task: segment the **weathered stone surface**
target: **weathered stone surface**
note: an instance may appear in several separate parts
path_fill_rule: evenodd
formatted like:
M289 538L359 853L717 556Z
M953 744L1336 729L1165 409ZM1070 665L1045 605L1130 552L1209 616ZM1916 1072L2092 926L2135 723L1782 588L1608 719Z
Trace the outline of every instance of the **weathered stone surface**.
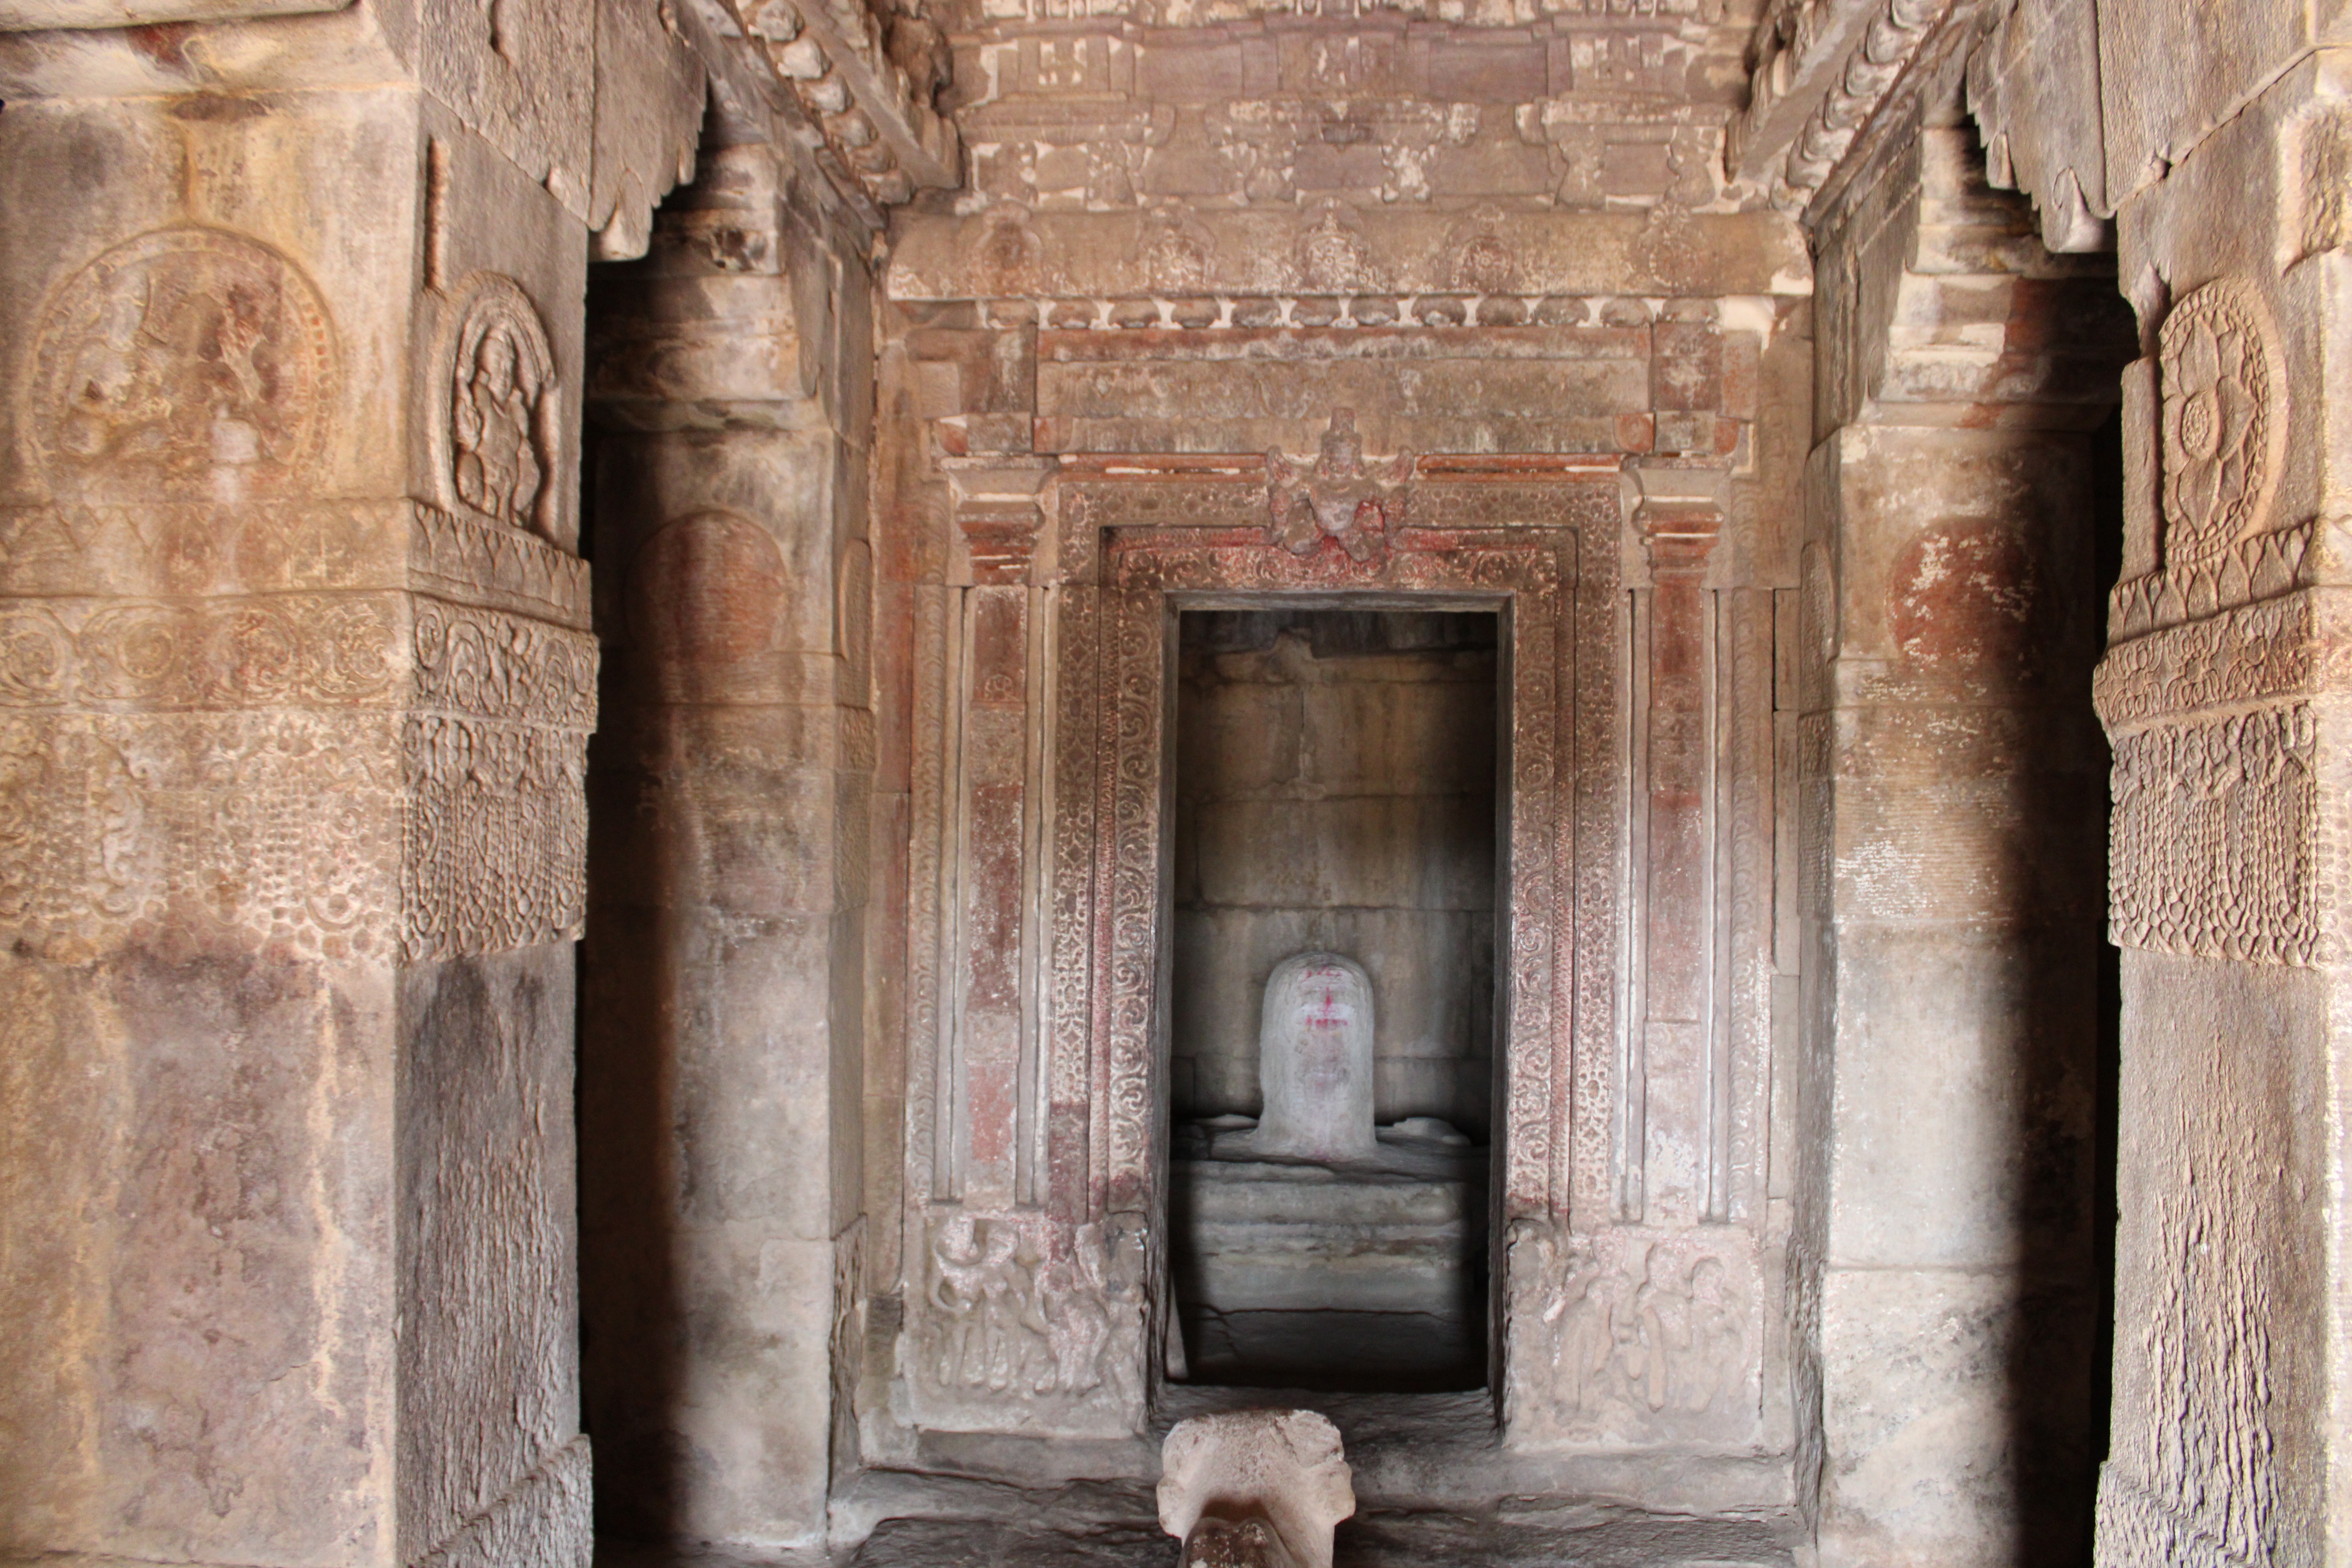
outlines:
M1162 1445L1159 1507L1161 1528L1184 1541L1184 1563L1265 1563L1270 1568L1330 1568L1332 1527L1356 1510L1339 1432L1325 1416L1307 1410L1261 1410L1196 1416L1176 1425Z
M584 837L583 763L596 681L568 477L576 461L583 226L530 177L410 87L309 81L294 68L262 99L186 92L212 34L186 28L152 59L165 90L131 102L31 94L0 129L10 210L56 216L12 226L0 273L31 305L0 326L0 373L11 381L0 591L8 596L7 910L25 1070L63 1073L57 1113L107 1160L98 1183L59 1192L8 1162L5 1247L45 1232L17 1309L63 1310L59 1366L7 1381L0 1534L7 1551L239 1562L585 1561L588 1452L579 1434L570 1069ZM54 39L63 66L125 42ZM14 71L44 47L22 33L6 40Z
M2071 1561L2093 1521L2088 1432L2104 1279L2101 892L2123 956L2113 1435L2095 1520L2105 1563L2334 1563L2347 1555L2343 1155L2326 1122L2340 1058L2345 764L2347 66L2336 9L2266 0L1552 0L1483 6L1026 0L0 0L0 1556L308 1567L583 1562L592 1464L605 1527L769 1556L874 1536L865 1561L1165 1558L1147 1531L1151 1421L1240 1397L1186 1382L1171 1175L1245 1131L1171 1136L1171 1115L1265 1109L1251 1040L1276 961L1310 949L1358 959L1381 1038L1350 1058L1350 1151L1404 1111L1454 1119L1494 1150L1490 1209L1462 1145L1373 1140L1380 1183L1202 1184L1202 1225L1304 1233L1239 1316L1394 1288L1382 1308L1492 1292L1494 1355L1331 1405L1380 1506L1340 1561ZM1277 682L1184 664L1181 616L1315 609L1489 616L1499 645L1461 680ZM1230 1518L1217 1551L1315 1560L1279 1521Z
M2079 1548L2091 1460L2086 1311L2095 1300L2096 936L2101 763L2085 701L2096 641L2094 529L2121 522L2099 511L2089 426L2129 346L2100 325L2104 281L2085 265L2055 262L2025 236L2023 202L1986 190L1958 132L1915 130L1876 141L1832 207L1822 243L1844 260L1820 302L1824 319L1796 651L1801 709L1793 743L1806 1030L1793 1109L1819 1152L1796 1157L1798 1322L1815 1348L1799 1360L1800 1400L1820 1399L1819 1542L1823 1563L1931 1562L1982 1554L2053 1563ZM2037 323L2060 308L2083 312L2063 348Z
M598 742L587 1016L581 1043L583 1128L602 1157L586 1167L582 1198L587 1405L600 1435L599 1508L614 1527L640 1536L809 1544L823 1541L829 1472L852 1459L867 1285L861 1135L874 752L863 477L871 416L844 361L866 356L862 300L836 281L850 233L793 183L776 149L737 146L712 157L702 181L664 214L645 261L611 273L598 342L593 409L600 425L598 626L607 647L610 719Z

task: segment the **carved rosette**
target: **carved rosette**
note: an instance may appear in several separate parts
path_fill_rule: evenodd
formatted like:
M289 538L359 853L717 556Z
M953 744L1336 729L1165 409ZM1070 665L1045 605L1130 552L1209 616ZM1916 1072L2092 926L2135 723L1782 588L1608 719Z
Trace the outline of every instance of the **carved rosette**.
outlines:
M2287 384L2282 353L2266 310L2249 286L2226 278L2206 285L2182 300L2168 317L2159 333L2163 470L2163 560L2168 570L2210 563L2263 528L2284 463L2287 426Z
M538 313L514 279L478 272L461 281L447 302L433 360L435 378L428 425L437 503L447 512L480 522L519 528L559 544L562 406L552 349Z

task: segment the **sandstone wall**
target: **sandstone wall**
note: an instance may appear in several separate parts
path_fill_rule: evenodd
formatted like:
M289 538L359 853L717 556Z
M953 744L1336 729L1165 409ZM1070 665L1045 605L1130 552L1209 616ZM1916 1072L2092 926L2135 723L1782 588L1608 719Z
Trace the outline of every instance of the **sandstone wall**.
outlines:
M0 1552L236 1563L585 1562L589 1462L578 1407L571 943L583 920L583 764L597 658L575 539L583 273L592 235L617 212L593 169L598 35L519 17L509 44L572 96L500 107L462 89L488 46L461 25L419 47L415 16L363 10L302 23L184 25L169 35L18 31L78 16L16 6L0 35L0 175L12 220L0 245L0 378L11 390L0 447L0 612L6 619L7 1107L18 1125L44 1130L0 1155ZM651 174L693 142L700 75L675 44L607 30L603 44L670 86L607 151Z
M2055 244L2113 226L2122 287L2139 314L2138 358L2123 376L2126 529L2096 697L2114 750L2110 938L2124 950L2114 1437L2101 1481L2098 1555L2103 1563L2352 1560L2352 1427L2345 1419L2348 1352L2342 1265L2347 1154L2326 1088L2342 1078L2340 545L2346 444L2340 402L2345 279L2343 17L2334 9L2259 2L2223 10L2162 0L2072 0L2004 22L1972 65L1968 87L2002 174L2033 195Z
M677 39L620 6L513 16L499 55L478 20L373 6L284 22L20 4L0 12L3 319L0 322L0 616L6 623L2 731L8 1114L41 1132L0 1152L0 1553L252 1563L587 1561L589 1466L579 1408L572 944L583 916L584 750L597 711L585 567L576 553L583 271L592 244L624 251L698 131L702 72ZM524 101L482 86L494 57L546 89ZM600 69L625 81L594 108Z
M1808 473L1797 739L1807 1036L1794 1086L1800 1140L1797 1229L1806 1401L1821 1400L1820 1541L1824 1563L1952 1560L2079 1561L2095 1449L2091 1367L2102 1307L2094 1202L2100 1037L2097 922L2104 805L2088 679L2098 635L2097 529L2120 523L2099 506L2093 431L2105 416L2129 335L2103 265L2042 251L2024 203L1987 188L1969 131L1957 124L1954 56L1918 90L1822 211L1815 398L1820 441Z

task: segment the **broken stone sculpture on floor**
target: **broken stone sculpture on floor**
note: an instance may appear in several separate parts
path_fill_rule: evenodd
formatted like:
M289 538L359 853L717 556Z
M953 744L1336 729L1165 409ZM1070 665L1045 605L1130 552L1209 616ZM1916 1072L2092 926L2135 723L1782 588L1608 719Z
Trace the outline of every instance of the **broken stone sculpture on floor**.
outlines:
M1196 1416L1177 1424L1164 1442L1158 1500L1161 1528L1184 1542L1181 1568L1331 1568L1334 1527L1355 1511L1355 1497L1339 1432L1328 1418L1314 1411L1259 1409Z

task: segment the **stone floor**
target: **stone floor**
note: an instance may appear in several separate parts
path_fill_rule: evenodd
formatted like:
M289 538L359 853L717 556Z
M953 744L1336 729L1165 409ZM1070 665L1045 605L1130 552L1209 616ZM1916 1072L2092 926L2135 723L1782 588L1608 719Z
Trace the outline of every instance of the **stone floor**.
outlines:
M1702 1521L1573 1509L1482 1519L1441 1513L1377 1513L1345 1521L1336 1532L1334 1568L1417 1568L1425 1564L1480 1564L1506 1568L1761 1568L1794 1563L1787 1542L1767 1525L1751 1521ZM846 1562L846 1568L991 1568L999 1564L1033 1568L1175 1568L1178 1543L1150 1525L1108 1523L1067 1531L1054 1530L1045 1520L1031 1527L997 1522L898 1520L885 1522Z
M1788 1568L1795 1563L1786 1531L1769 1521L1674 1519L1588 1507L1505 1512L1483 1519L1442 1512L1372 1512L1344 1522L1336 1533L1334 1568L1419 1568L1425 1564L1477 1564L1501 1568ZM854 1550L751 1557L701 1549L666 1549L600 1541L595 1568L1175 1568L1178 1544L1148 1519L1055 1518L1055 1494L1040 1493L1028 1521L996 1519L895 1519L885 1521Z
M600 1540L595 1568L1176 1568L1178 1545L1156 1527L1157 1445L1175 1421L1213 1409L1281 1403L1322 1410L1342 1429L1360 1510L1337 1531L1334 1568L1402 1568L1425 1564L1473 1564L1504 1568L1793 1568L1799 1523L1789 1514L1731 1510L1714 1517L1654 1514L1606 1504L1560 1501L1574 1492L1543 1459L1504 1451L1494 1433L1491 1402L1484 1392L1424 1395L1318 1394L1191 1385L1163 1389L1150 1443L1134 1442L1130 1473L1116 1479L1059 1480L971 1473L981 1449L957 1452L966 1474L866 1471L838 1489L835 1508L837 1531L860 1540L835 1552L751 1555Z

